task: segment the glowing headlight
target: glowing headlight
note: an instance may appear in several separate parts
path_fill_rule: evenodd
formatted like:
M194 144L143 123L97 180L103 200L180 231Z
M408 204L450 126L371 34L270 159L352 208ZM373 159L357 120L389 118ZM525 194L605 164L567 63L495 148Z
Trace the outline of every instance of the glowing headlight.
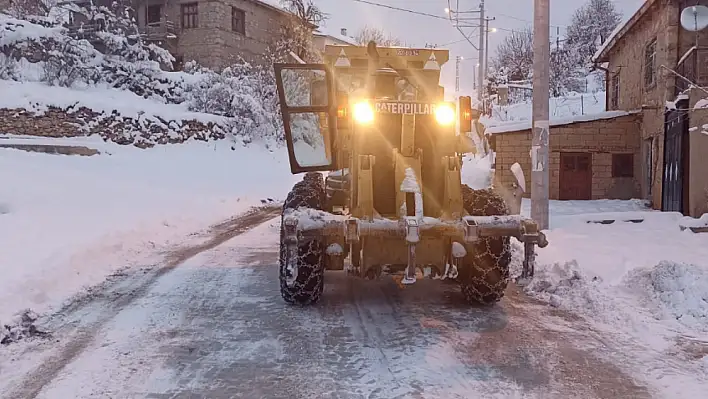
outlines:
M374 118L374 111L370 103L365 101L354 103L353 110L353 117L356 122L363 124L367 124L372 122Z
M446 104L441 104L436 107L435 112L435 117L437 122L442 125L449 125L455 122L455 111L450 105Z

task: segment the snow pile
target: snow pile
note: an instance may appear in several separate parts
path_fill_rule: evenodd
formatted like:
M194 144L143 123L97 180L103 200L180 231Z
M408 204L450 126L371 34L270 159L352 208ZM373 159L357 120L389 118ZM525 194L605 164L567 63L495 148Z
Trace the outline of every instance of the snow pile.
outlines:
M35 337L44 337L49 335L49 334L38 329L35 325L35 323L39 317L37 314L29 309L25 309L14 316L7 325L0 320L0 345L8 345L26 338Z
M581 273L577 261L573 260L563 263L555 263L551 265L545 265L536 269L534 277L525 288L526 292L548 302L555 307L561 306L562 298L571 296L573 291L584 288L585 284L585 280Z
M631 287L639 287L652 299L662 305L663 310L681 323L693 329L708 332L708 268L694 264L680 263L662 260L659 264L649 269L641 269L630 272L627 276L627 284ZM660 315L657 317L666 318Z
M463 157L463 163L461 173L462 184L466 184L473 189L485 189L491 187L492 183L491 179L492 161L493 156L491 155L477 154L465 154Z

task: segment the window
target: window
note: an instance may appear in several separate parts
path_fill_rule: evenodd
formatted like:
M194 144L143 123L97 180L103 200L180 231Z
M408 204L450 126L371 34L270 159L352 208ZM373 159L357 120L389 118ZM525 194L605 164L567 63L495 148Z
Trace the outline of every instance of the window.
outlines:
M181 25L183 29L189 29L198 27L198 3L186 3L181 5Z
M232 31L240 33L245 35L245 12L242 10L235 7L231 7L232 21Z
M649 89L654 87L656 83L656 48L657 40L653 39L647 46L645 49L644 58L644 79L645 87Z
M611 103L610 105L612 110L617 110L619 107L619 100L620 80L619 71L612 76L611 83Z
M148 5L146 9L146 18L147 24L159 23L161 19L162 9L162 5Z
M634 177L634 159L633 154L612 154L612 178L621 178Z

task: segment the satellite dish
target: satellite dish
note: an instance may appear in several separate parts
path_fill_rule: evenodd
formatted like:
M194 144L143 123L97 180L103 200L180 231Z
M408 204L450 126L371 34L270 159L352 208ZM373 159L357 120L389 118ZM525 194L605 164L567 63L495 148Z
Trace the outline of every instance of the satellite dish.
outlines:
M708 7L701 5L694 6L691 6L684 9L681 14L680 19L681 26L688 31L697 32L702 30L708 27Z

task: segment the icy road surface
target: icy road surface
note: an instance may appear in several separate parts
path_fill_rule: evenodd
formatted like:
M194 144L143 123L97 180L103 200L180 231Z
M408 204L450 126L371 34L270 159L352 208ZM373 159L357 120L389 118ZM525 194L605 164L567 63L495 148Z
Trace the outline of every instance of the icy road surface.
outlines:
M4 364L2 398L453 398L653 398L642 382L633 380L630 371L604 360L613 348L582 319L534 301L513 288L499 305L485 310L466 305L454 284L425 280L403 289L389 277L371 283L345 276L340 272L328 272L324 298L316 307L300 308L286 305L279 296L277 270L278 209L270 208L224 225L223 230L199 247L184 249L158 269L137 271L114 281L62 313L48 327L55 333L51 341L36 341L11 355L18 360Z

